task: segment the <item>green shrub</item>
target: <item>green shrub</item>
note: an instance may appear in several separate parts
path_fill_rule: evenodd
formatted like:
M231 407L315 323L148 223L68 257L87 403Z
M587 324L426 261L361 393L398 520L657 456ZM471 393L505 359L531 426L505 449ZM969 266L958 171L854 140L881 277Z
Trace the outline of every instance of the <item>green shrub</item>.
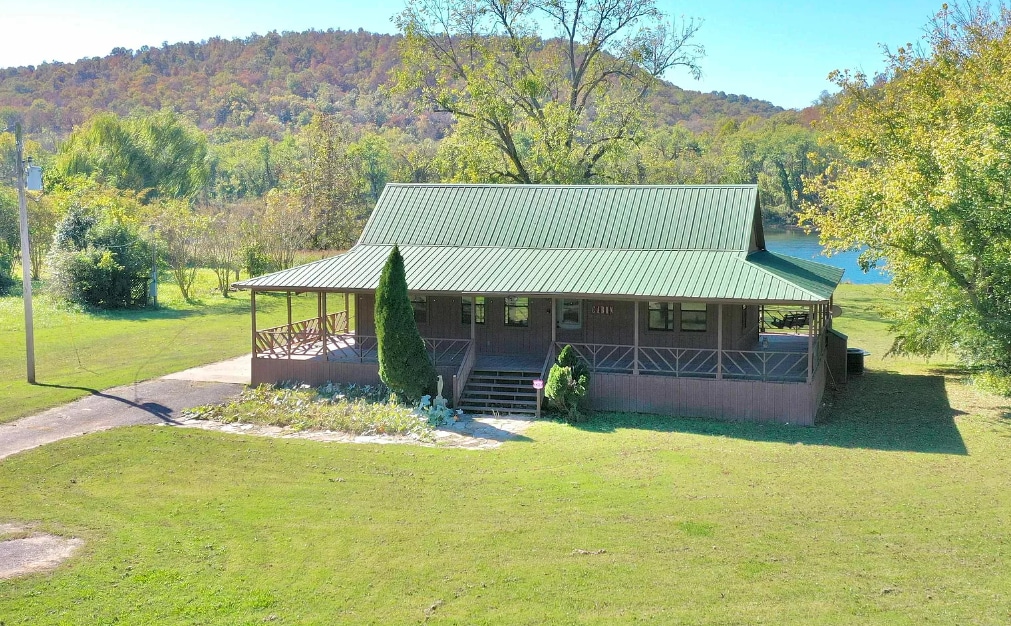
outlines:
M383 269L376 293L375 316L380 377L387 386L406 401L415 405L423 395L435 395L437 379L437 374L430 360L414 319L414 314L408 295L404 262L397 246L394 246Z
M545 387L545 396L548 400L551 408L562 415L567 421L574 422L582 421L586 415L586 406L590 375L588 368L571 347L567 345L562 350L551 369Z
M17 282L13 276L14 256L13 252L0 248L0 296L5 296L10 294Z
M265 251L260 243L255 242L245 245L241 250L241 257L244 269L250 278L266 274L276 270Z
M138 229L134 226L111 221L100 221L73 209L58 227L49 259L52 276L52 286L55 293L64 298L85 305L103 308L121 308L147 305L147 285L152 259L151 251L146 241L141 238Z

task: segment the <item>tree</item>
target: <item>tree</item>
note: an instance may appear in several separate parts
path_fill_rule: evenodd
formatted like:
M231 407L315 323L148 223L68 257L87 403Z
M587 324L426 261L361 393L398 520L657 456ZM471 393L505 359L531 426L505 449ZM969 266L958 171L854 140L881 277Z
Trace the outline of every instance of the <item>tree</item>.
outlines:
M69 176L85 175L120 189L133 191L154 197L181 198L191 197L201 190L208 177L206 137L192 125L170 112L161 112L153 115L122 118L112 113L103 113L95 116L72 133L60 150L55 165L59 173Z
M426 105L454 114L458 122L452 137L461 157L472 163L460 169L474 177L521 183L565 183L594 181L601 158L634 140L645 117L647 97L665 73L680 65L699 78L701 71L697 63L704 50L692 41L699 27L693 20L676 26L648 0L411 0L395 20L404 37L402 51L405 68L397 76L400 91L419 90ZM549 37L541 37L542 30L553 30Z
M158 256L170 269L183 298L189 300L192 295L192 289L198 269L200 255L204 251L210 225L210 220L205 216L198 214L186 201L176 200L164 200L150 206L151 212L150 223L154 225L158 243Z
M241 263L240 256L240 246L241 236L238 222L229 214L221 212L209 218L207 231L203 241L204 245L203 257L211 266L217 278L219 291L223 297L228 297L232 273L236 274L238 280L238 271Z
M394 246L383 269L376 292L375 319L378 348L379 372L382 380L390 389L410 402L416 402L425 394L433 395L436 389L437 374L429 358L415 321L412 307L408 294L404 262L398 247Z
M349 125L330 115L317 115L300 136L301 157L296 171L290 173L284 185L285 195L300 202L305 214L310 216L314 223L314 247L322 249L346 249L354 242L359 232L365 208L362 199L362 190L354 162L348 152L354 137Z
M905 46L888 55L888 73L872 80L861 73L840 72L833 75L841 91L826 119L829 140L838 146L842 155L829 174L816 181L823 203L809 208L805 216L820 230L823 242L835 249L867 248L860 259L865 268L882 262L894 275L893 286L898 295L892 352L928 355L951 349L969 365L1011 374L1011 197L1008 192L1008 174L1011 170L1011 10L1002 5L995 13L982 8L946 7L934 19L924 53Z

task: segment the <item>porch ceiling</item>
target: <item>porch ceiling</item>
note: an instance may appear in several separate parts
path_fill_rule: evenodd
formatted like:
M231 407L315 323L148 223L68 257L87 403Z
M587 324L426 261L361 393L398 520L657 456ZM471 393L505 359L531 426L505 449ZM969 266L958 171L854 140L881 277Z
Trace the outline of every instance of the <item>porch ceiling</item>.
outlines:
M588 249L401 245L409 289L414 292L451 293L550 295L569 294L596 297L785 302L823 302L828 300L843 275L841 269L763 250L746 256L738 251L700 250ZM392 245L360 243L346 253L287 270L235 283L236 287L257 290L348 290L375 290Z

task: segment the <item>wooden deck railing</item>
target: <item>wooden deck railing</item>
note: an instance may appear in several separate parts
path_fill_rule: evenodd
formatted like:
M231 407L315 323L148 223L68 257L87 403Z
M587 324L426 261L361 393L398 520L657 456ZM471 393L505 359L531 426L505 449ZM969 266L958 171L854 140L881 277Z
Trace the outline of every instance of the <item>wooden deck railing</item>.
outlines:
M781 382L806 382L808 374L808 352L750 351L723 351L723 377L730 379L739 379Z
M255 331L256 356L263 358L285 358L293 356L321 355L325 353L323 326L320 318L312 318L270 328ZM338 311L324 317L328 337L338 336L348 333L348 317L346 311Z
M378 362L378 342L377 337L373 336L346 333L331 336L329 349L326 355L327 360L365 363L366 362Z
M554 346L555 350L560 350L566 345L570 345L593 372L631 374L636 370L643 375L651 375L716 379L753 380L769 382L806 382L808 378L808 354L806 349L794 351L782 350L723 350L721 360L717 349L650 347L618 345L557 342ZM816 370L824 357L824 352L815 340L816 349L813 361Z
M437 366L442 365L451 365L463 358L472 342L468 339L454 339L426 338L424 340L426 349L431 357L433 365Z
M476 348L473 342L468 341L468 345L465 351L463 359L456 373L453 377L453 408L458 407L464 389L469 379L471 373L476 362Z
M713 349L646 347L638 348L639 373L646 374L672 375L678 377L693 377L718 378L718 351Z

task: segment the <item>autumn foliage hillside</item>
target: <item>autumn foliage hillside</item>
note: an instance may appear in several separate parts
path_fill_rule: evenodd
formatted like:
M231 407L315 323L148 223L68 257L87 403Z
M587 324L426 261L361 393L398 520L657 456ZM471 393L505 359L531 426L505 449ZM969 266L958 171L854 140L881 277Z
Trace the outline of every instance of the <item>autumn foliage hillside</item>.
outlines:
M124 115L145 110L174 109L206 131L229 138L280 137L287 131L307 125L314 112L340 113L358 127L398 127L420 137L440 139L452 121L444 113L418 112L409 97L388 95L384 90L399 62L398 36L359 31L319 31L272 33L231 40L215 37L198 43L188 42L135 50L116 48L106 57L83 59L73 63L45 63L40 66L0 69L0 119L21 119L29 132L63 136L98 112L110 111ZM650 100L662 123L682 123L693 130L708 130L721 120L771 116L783 110L769 103L744 96L689 91L667 83Z

